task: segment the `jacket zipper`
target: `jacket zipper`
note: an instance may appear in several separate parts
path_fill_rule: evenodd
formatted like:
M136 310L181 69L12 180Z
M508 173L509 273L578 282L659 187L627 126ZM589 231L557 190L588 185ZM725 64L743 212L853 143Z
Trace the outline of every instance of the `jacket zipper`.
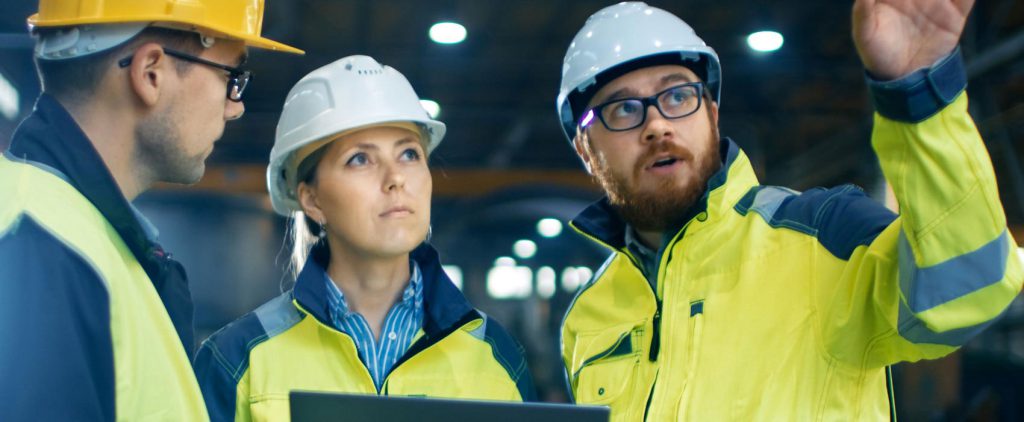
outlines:
M649 360L652 362L656 362L660 352L660 340L661 318L662 302L660 299L656 299L657 310L656 311L653 318L653 335L649 352Z
M653 335L649 357L650 362L656 362L659 357L661 345L662 305L662 298L658 296L655 286L651 286L648 282L656 301L656 311L653 320ZM659 266L659 279L663 279L662 274L671 258L671 252L674 245L678 243L692 221L682 227L666 245L665 253ZM647 404L644 411L643 418L646 422L650 407L653 400L658 379L658 373L660 373L659 367L649 393Z
M452 325L453 329L440 333L435 337L428 338L426 333L416 342L410 346L406 352L392 367L385 376L385 380L382 383L382 389L378 393L384 395L389 395L388 390L390 376L402 365L408 361L414 356L419 355L439 343L453 333L459 330L466 325L480 318L479 314L474 311L469 313L460 321ZM426 342L426 344L419 344Z

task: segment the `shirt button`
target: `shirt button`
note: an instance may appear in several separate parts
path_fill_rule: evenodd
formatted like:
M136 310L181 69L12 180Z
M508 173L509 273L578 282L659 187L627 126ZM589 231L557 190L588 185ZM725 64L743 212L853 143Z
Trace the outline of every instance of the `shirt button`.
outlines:
M395 332L391 332L388 334L388 338L393 341L397 338L397 334Z

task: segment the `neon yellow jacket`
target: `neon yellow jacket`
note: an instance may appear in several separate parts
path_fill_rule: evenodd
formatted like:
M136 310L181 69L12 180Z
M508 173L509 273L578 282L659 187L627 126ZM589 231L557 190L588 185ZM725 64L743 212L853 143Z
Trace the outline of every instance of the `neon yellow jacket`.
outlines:
M423 278L424 325L408 351L396 363L378 392L368 371L360 359L353 339L330 324L324 279L325 249L315 248L297 279L294 289L265 304L217 332L204 342L193 363L212 421L283 421L289 419L288 393L293 390L519 401L536 399L522 347L494 320L473 309L443 272L436 251L425 243L409 255L418 263Z
M150 240L95 149L75 122L56 100L43 93L30 117L21 124L8 151L0 156L0 398L0 421L49 420L203 421L208 417L185 347L191 348L191 304L182 268Z
M938 358L951 352L998 317L1020 291L1024 274L1007 228L990 160L968 113L959 54L936 68L923 71L930 84L872 87L877 107L872 143L901 206L901 215L894 215L852 186L798 192L758 184L747 158L731 140L722 140L723 169L710 180L708 194L662 252L655 293L624 246L624 224L603 200L571 222L578 231L614 252L569 308L562 327L562 354L573 396L579 404L610 405L614 421L665 420L878 420L890 418L887 366L898 362ZM919 92L935 100L931 112Z

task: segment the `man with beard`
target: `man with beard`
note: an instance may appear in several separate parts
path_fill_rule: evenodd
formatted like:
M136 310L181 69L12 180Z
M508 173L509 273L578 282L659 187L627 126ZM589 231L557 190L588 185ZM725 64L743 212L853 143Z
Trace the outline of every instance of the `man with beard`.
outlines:
M571 391L577 403L610 406L614 420L876 420L893 417L888 366L898 362L937 358L950 353L997 318L1020 291L1024 274L1006 225L990 159L966 109L966 76L957 43L973 1L912 0L888 2L857 0L853 12L854 42L867 70L868 83L877 113L871 140L902 209L898 217L852 185L802 192L759 184L745 154L729 138L719 138L717 125L722 71L716 54L680 18L642 3L622 3L596 12L583 26L566 53L558 109L563 127L584 164L608 194L571 222L576 230L613 251L609 259L577 296L563 321L562 354Z
M193 345L191 300L183 268L158 245L155 231L130 202L156 182L195 183L203 175L206 159L227 122L243 115L242 96L251 75L242 66L247 46L297 53L302 51L261 37L263 0L104 0L39 0L39 12L27 19L36 41L35 58L43 89L31 115L17 128L8 150L0 156L0 346L0 420L205 420L207 413L188 359Z

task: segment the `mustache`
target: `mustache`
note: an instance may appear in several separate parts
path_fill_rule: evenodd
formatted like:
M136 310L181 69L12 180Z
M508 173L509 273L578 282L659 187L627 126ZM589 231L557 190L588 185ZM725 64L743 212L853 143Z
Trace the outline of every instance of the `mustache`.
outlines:
M693 162L695 158L692 151L675 143L669 142L659 142L651 146L639 157L634 167L634 174L639 175L657 156L670 155L684 161Z

